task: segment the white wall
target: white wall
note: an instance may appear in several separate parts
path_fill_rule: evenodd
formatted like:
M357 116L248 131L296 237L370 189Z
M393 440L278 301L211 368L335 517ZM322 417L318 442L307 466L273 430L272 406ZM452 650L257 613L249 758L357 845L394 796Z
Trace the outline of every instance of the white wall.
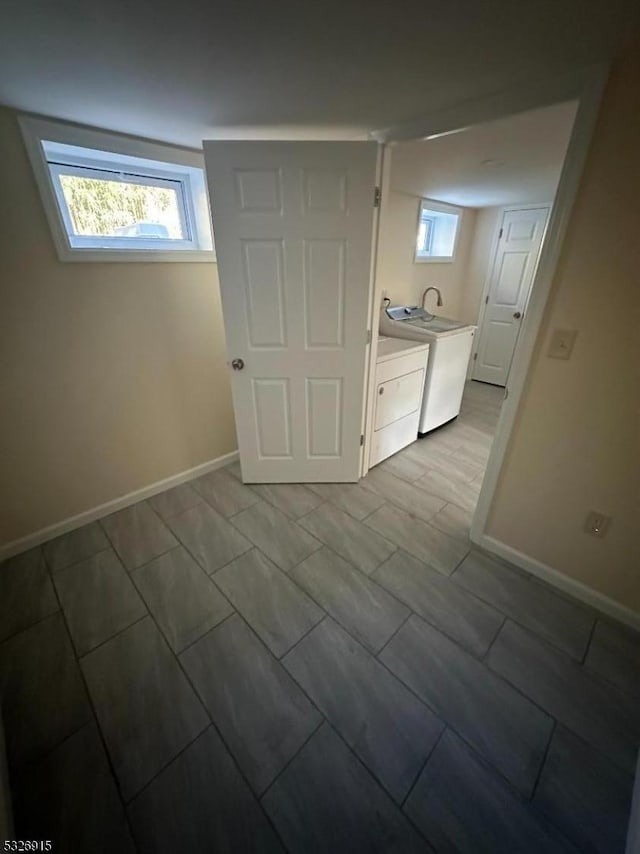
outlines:
M381 289L385 290L394 303L420 303L424 289L431 285L439 287L442 293L444 305L437 313L456 318L459 314L465 282L464 278L475 224L476 211L463 208L455 260L447 263L415 262L414 258L420 197L392 190L385 202L388 206L386 225L380 235L380 250L378 274ZM436 294L429 294L427 306L434 311Z

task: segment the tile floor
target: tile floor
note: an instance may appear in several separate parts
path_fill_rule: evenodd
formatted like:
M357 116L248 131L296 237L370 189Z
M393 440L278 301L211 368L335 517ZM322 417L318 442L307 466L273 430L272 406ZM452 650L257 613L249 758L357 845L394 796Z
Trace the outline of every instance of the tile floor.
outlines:
M470 382L458 420L379 465L359 484L244 486L237 464L166 492L17 557L0 567L0 678L18 838L53 840L56 852L291 852L295 854L359 852L623 852L639 733L640 637L514 568L471 550L468 534L502 398L501 389Z

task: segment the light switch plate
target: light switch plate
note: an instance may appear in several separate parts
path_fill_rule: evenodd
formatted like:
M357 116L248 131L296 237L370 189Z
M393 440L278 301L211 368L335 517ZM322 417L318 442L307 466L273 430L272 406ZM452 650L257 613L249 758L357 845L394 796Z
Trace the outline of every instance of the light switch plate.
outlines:
M552 333L547 351L547 355L552 358L561 359L570 359L577 335L577 330L555 329Z

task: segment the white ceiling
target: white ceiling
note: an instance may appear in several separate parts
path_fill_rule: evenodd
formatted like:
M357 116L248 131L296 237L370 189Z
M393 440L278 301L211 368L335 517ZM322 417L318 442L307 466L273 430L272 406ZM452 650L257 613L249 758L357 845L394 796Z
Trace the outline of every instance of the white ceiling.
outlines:
M549 201L554 198L575 115L577 103L569 102L526 112L500 120L475 126L461 132L431 140L399 144L393 148L391 181L392 189L453 204L476 208L488 206Z
M0 103L49 116L198 147L202 139L267 126L286 134L285 128L315 127L317 133L350 136L411 119L448 106L608 58L620 51L640 25L640 4L635 0L542 0L524 3L510 0L378 0L181 0L3 0L0 16Z

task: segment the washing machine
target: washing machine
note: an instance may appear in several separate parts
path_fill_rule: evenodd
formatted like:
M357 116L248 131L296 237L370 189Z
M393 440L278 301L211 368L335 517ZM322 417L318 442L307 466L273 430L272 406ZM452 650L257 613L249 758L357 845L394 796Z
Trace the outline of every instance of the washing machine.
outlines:
M419 435L423 435L452 420L459 414L476 326L443 317L435 316L415 305L401 305L382 308L380 316L380 334L386 336L428 342L430 347L419 427Z

